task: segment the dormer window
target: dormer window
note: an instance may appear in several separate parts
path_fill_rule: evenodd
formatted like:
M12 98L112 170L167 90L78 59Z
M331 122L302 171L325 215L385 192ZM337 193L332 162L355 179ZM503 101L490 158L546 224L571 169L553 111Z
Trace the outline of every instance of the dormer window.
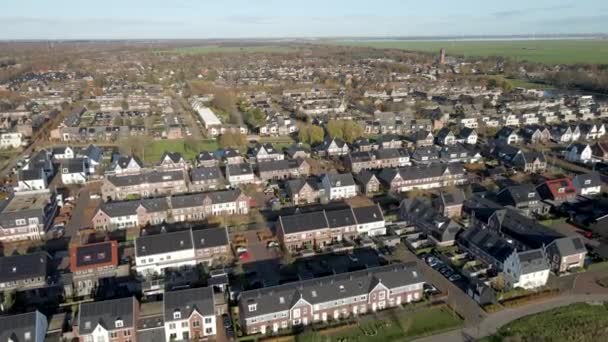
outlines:
M584 184L587 185L591 184L591 180L587 179L589 180L585 180Z
M124 322L120 319L117 319L115 322L115 327L118 328L122 328L124 326Z
M175 310L177 311L174 311L173 315L173 319L181 319L181 312L179 310Z
M528 198L534 198L535 197L535 193L533 192L532 192L528 194Z
M255 303L253 304L249 304L248 307L249 312L255 312L257 309L257 304Z
M90 321L86 321L84 325L85 329L90 329L91 327L91 323Z
M565 191L565 189L563 188L559 188L558 191L558 193L564 193Z

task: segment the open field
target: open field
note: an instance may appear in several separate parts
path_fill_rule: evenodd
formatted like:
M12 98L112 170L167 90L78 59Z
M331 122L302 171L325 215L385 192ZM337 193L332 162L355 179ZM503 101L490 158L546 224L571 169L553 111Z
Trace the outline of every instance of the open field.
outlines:
M376 341L380 342L405 341L460 327L463 321L448 308L444 306L439 307L433 307L412 312L397 310L393 310L375 315L363 317L356 326L346 326L335 328L331 328L326 331L312 332L305 333L296 337L296 342L337 341Z
M608 309L605 305L591 305L582 303L568 306L521 318L499 329L497 334L483 339L484 342L514 341L604 341L608 340L608 332L605 327L608 326Z
M184 47L167 50L157 51L160 53L189 54L199 54L222 53L288 53L296 50L292 48L284 46L228 46L211 45L205 46Z
M600 64L608 64L608 40L529 40L527 41L337 41L332 44L372 47L377 48L388 48L439 53L440 48L445 48L447 55L476 56L499 56L534 62L553 64L575 64L579 63Z

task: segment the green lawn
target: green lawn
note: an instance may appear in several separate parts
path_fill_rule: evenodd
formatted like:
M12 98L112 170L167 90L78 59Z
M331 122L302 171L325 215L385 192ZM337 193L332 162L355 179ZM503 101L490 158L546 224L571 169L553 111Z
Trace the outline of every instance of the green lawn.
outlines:
M363 316L358 324L326 331L320 331L316 332L310 331L296 337L296 341L300 342L335 341L387 342L396 341L406 341L439 332L457 328L462 326L462 320L447 307L442 306L440 307L434 307L413 312L402 310L393 310L379 313L376 315Z
M167 50L157 51L163 53L188 54L199 54L222 53L287 53L295 51L294 49L286 46L226 46L211 45L205 46L184 47Z
M551 310L519 319L506 325L498 330L497 334L483 339L484 342L517 341L608 341L608 308L604 305L592 305L581 303Z
M447 55L472 56L497 56L508 57L520 60L552 64L575 64L579 63L602 64L608 64L608 40L530 40L526 41L406 41L334 41L333 44L379 48L390 48L414 51L434 52L438 53L441 48L445 48Z
M204 151L216 151L219 147L216 140L203 140L198 142L198 147L194 150L188 149L182 139L176 140L158 140L151 143L145 150L145 154L143 157L145 164L153 164L159 162L164 152L181 152L185 159L191 160L195 159L199 152Z

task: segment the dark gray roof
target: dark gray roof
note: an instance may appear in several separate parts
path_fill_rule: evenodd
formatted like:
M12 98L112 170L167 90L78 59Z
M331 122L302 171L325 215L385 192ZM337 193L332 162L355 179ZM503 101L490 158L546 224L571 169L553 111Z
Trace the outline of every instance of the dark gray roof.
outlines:
M197 156L197 160L200 161L209 161L216 160L212 153L208 152L202 152Z
M175 291L165 292L164 297L164 318L165 322L170 322L176 320L173 313L180 312L180 320L182 320L190 317L195 310L203 316L213 316L215 311L214 295L212 287L204 287Z
M456 205L463 204L465 199L465 195L462 189L453 189L455 190L447 191L441 191L440 193L440 197L444 205Z
M463 166L459 163L451 163L447 164L433 163L435 164L413 166L396 169L392 168L384 168L379 175L379 178L387 182L391 182L398 173L405 180L412 180L439 177L447 173L454 175L464 175L465 173Z
M210 228L197 230L193 230L192 235L194 245L195 249L199 249L210 248L221 246L225 246L229 244L228 235L226 228L221 228Z
M103 152L102 152L101 148L91 144L83 151L83 155L87 157L90 160L100 163L102 159Z
M330 228L335 228L356 225L356 221L352 211L349 207L348 209L325 211L325 215Z
M258 163L258 168L259 172L267 172L284 170L288 170L298 168L300 161L292 159L285 159L283 160L271 160Z
M100 210L102 211L111 217L117 217L131 215L135 215L138 207L142 206L149 212L165 212L168 208L167 199L163 197L155 198L115 202L105 202L100 205Z
M251 165L247 163L241 163L239 164L230 164L226 165L226 170L229 175L232 176L251 174L253 173L253 171Z
M549 269L548 261L545 254L542 249L533 249L535 250L530 250L518 252L518 256L520 261L521 271L522 274L526 274L533 273Z
M555 231L550 229L537 221L521 214L515 210L506 208L506 209L497 210L494 214L500 225L500 231L530 248L540 248L547 245L557 239L563 237L563 235Z
M377 179L376 175L374 173L367 170L362 170L361 172L355 175L356 180L360 183L365 185L369 183L372 179L376 178Z
M550 244L548 248L552 248L551 246L555 247L556 249L562 257L572 255L588 252L581 237L577 236L570 236L556 239Z
M49 258L45 252L39 252L37 253L0 257L0 283L8 282L41 277L46 277Z
M167 253L175 251L193 249L192 234L191 230L183 230L185 231L180 231L150 235L141 236L136 239L135 244L135 252L137 257L158 254Z
M282 223L283 231L287 234L295 233L305 231L321 229L328 227L327 219L323 212L312 212L308 213L305 213L287 216L280 216L278 221Z
M301 299L305 300L312 305L325 302L338 300L344 298L367 294L380 283L390 289L408 285L421 283L425 281L416 264L412 263L395 264L377 267L359 271L319 278L243 292L241 293L240 300L243 309L241 313L242 317L246 319L271 313L288 310ZM247 310L249 304L256 303L256 311L251 312Z
M392 159L405 157L409 157L409 153L406 150L398 148L396 149L382 149L376 150L372 152L376 157L378 159Z
M372 206L353 208L352 210L358 224L363 224L385 220L382 211L378 205L372 205Z
M141 184L148 183L152 184L170 181L184 181L184 172L179 170L173 170L171 171L153 171L141 174L131 175L109 176L107 177L108 181L117 186L121 186L121 187Z
M345 173L341 174L326 174L327 179L328 179L331 186L332 187L340 187L351 186L355 185L355 183L353 177L351 173Z
M306 184L307 184L314 190L318 190L319 188L319 182L314 178L303 179L301 178L296 178L298 179L288 180L285 183L285 187L286 191L290 194L294 194L299 192L304 186Z
M130 297L120 299L82 303L80 306L78 316L78 327L80 335L90 334L95 328L99 324L107 330L111 331L117 329L116 324L116 320L121 320L124 325L120 329L135 327L134 316L134 307L137 302L134 297Z
M515 204L520 203L524 203L532 201L540 201L541 199L539 195L534 186L534 185L526 183L526 184L511 186L504 188L499 194L499 198L501 198L503 194L509 196Z
M4 342L6 341L19 342L24 341L41 342L43 341L36 338L36 325L37 311L27 313L0 317L0 341ZM25 339L25 333L29 333L30 339ZM42 325L38 328L42 329Z
M164 152L164 153L161 158L160 163L164 162L167 157L169 158L171 162L176 163L180 163L183 159L182 154L178 152Z
M81 158L76 158L67 160L61 162L60 169L61 167L61 172L65 174L70 173L68 174L77 173L82 173L86 172L86 170L85 159ZM65 169L68 172L64 172Z
M193 168L190 172L191 176L191 180L194 182L213 180L219 179L223 178L222 173L219 167L215 166L211 167L201 167Z
M118 166L122 169L127 168L132 159L133 160L142 168L143 164L136 156L126 156L120 155L114 159L111 166L110 165L110 169L114 169Z
M106 242L84 245L76 247L76 267L83 267L100 264L106 263L112 261L112 241L106 241Z
M589 173L579 174L574 177L573 180L576 180L576 184L583 187L592 187L601 186L602 182L600 176L598 172L591 172ZM586 184L587 181L589 181L589 184Z
M476 247L502 264L515 250L514 246L501 237L495 232L488 229L474 228L470 228L461 233L458 239L465 247L475 246Z
M20 170L19 175L19 180L24 181L40 180L45 179L44 170L41 168L32 168L28 169L24 169Z

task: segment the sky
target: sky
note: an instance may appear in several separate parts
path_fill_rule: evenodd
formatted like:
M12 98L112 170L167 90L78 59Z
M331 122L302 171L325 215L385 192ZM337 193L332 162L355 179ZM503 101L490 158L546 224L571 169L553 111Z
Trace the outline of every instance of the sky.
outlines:
M305 0L104 0L100 1L74 0L3 0L0 9L0 39L158 39L253 38L364 36L369 37L406 36L446 36L536 34L557 34L608 33L608 0L578 0L574 1L536 0L483 1L479 0Z

